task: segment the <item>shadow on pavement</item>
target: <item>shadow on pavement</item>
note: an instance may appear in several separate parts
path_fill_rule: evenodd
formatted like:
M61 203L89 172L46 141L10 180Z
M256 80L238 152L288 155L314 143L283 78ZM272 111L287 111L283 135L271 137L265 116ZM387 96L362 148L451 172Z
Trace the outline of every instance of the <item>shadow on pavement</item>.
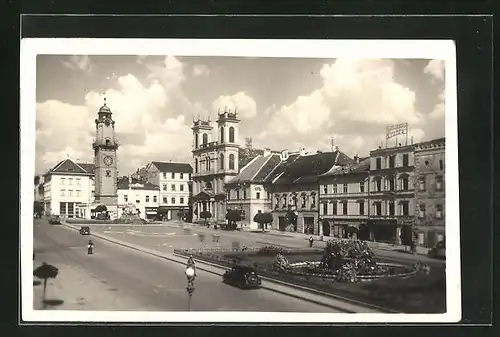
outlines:
M58 306L63 304L64 302L63 300L57 299L46 299L41 301L44 306Z
M37 286L41 284L41 281L37 280L34 280L33 282L33 286Z

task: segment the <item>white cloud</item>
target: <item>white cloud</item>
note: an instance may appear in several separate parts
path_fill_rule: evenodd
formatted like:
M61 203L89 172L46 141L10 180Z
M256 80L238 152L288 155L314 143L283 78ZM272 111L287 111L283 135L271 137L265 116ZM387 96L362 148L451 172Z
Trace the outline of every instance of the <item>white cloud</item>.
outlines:
M254 99L246 94L245 92L239 92L231 96L221 96L212 102L212 111L217 111L220 109L222 110L226 107L232 111L234 111L237 107L237 111L240 117L248 119L255 117L257 114L257 105Z
M194 77L195 76L209 76L210 74L210 70L208 67L208 66L202 64L198 64L192 67L194 68L192 69Z
M424 73L432 75L435 79L442 82L444 80L445 64L443 60L431 60L424 69Z
M435 120L436 119L441 119L445 117L445 94L444 90L439 94L438 98L438 102L435 106L433 110L429 115L429 117Z
M62 64L68 68L72 69L73 70L78 70L83 72L88 73L92 71L94 67L93 63L88 55L73 55L69 57L67 61L61 61Z

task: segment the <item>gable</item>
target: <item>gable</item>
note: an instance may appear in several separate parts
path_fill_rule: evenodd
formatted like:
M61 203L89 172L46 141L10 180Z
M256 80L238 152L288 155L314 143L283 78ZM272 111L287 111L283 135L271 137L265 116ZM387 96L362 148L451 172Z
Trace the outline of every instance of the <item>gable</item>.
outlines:
M79 165L68 159L65 160L59 163L52 169L51 169L50 173L55 174L82 174L86 175L90 173L86 171L86 170Z

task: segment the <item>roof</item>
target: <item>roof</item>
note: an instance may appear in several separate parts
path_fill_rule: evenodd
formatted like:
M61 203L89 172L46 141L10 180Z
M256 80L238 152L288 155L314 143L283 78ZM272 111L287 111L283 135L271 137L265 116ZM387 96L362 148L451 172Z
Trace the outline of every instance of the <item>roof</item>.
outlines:
M134 190L159 190L159 186L155 185L151 183L142 181L132 178L132 184L131 189ZM128 190L129 188L129 177L120 177L119 179L118 177L117 189L122 190ZM138 184L139 185L134 185L134 184Z
M95 165L94 164L84 163L78 163L78 165L82 167L86 171L90 173L94 173L95 169Z
M160 172L182 173L192 173L193 169L191 165L186 163L182 163L164 162L153 161L151 164L157 167Z
M94 175L93 164L82 164L85 166L76 163L69 159L64 159L66 160L61 161L57 164L51 169L49 170L48 174L59 174L90 175Z
M344 166L336 166L338 165L333 166L330 170L320 176L330 176L343 175L353 173L369 172L370 168L370 159L369 157L359 161L358 163L354 162L346 165Z
M420 150L429 149L440 147L444 147L445 145L445 137L440 138L428 141L417 143L415 145L416 149L422 149Z
M283 173L286 167L292 163L299 157L298 153L294 154L290 154L286 161L281 161L281 157L280 159L280 163L264 178L263 177L263 181L267 183L271 183L279 176Z
M267 156L259 155L253 159L250 163L243 167L239 174L232 179L229 183L250 182L263 182L265 177L280 163L280 156L276 154L271 154Z
M277 184L285 184L308 183L315 182L319 176L327 172L335 165L344 166L353 162L353 160L343 153L337 150L338 151L319 153L312 155L298 156L297 159L285 167L283 173L274 183Z
M238 170L240 170L246 166L251 161L256 157L264 154L264 150L260 149L251 148L245 147L247 148L241 148L241 146L238 150L238 157L239 161L238 166Z

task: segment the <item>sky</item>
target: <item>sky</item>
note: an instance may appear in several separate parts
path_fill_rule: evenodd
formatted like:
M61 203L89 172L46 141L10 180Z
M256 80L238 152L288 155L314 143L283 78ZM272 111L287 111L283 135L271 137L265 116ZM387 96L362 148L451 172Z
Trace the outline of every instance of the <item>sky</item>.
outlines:
M194 57L114 55L38 55L36 82L36 173L41 174L66 158L81 162L93 162L92 140L95 136L94 120L105 96L112 113L120 146L117 153L119 175L127 175L153 161L192 162L192 118L210 118L215 122L218 109L237 107L241 122L238 142L244 146L246 137L251 137L254 148L296 151L303 147L310 151L331 151L331 141L349 156L366 156L380 144L385 144L385 125L408 122L410 138L415 142L444 137L445 123L444 61L440 60L420 59L343 59L198 56ZM401 136L398 142L405 142Z

